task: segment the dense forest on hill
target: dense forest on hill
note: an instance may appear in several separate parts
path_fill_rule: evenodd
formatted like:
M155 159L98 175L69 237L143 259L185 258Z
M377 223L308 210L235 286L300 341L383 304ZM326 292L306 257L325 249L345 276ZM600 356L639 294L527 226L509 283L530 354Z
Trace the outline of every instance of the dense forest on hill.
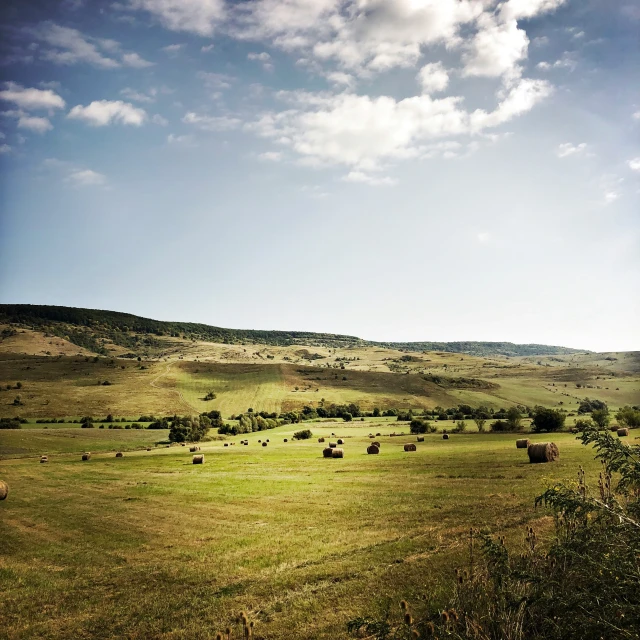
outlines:
M106 353L105 342L110 341L118 345L134 350L156 345L158 338L167 336L229 344L252 343L279 346L300 345L334 347L365 346L383 347L409 351L436 351L462 353L481 356L498 355L511 356L562 355L581 351L562 347L533 344L520 345L506 342L405 342L399 343L366 341L353 336L307 332L226 329L198 323L158 321L125 313L59 306L12 304L1 304L0 309L0 322L15 324L69 339L73 343L99 353Z

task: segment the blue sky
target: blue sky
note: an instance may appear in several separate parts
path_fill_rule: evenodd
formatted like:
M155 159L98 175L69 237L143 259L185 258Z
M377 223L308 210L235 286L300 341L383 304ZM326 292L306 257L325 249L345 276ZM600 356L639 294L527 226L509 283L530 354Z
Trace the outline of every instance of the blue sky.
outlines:
M198 321L225 327L327 331L380 340L504 340L556 344L596 350L640 350L640 6L633 0L129 0L109 1L3 2L0 65L0 301L115 309L159 319Z

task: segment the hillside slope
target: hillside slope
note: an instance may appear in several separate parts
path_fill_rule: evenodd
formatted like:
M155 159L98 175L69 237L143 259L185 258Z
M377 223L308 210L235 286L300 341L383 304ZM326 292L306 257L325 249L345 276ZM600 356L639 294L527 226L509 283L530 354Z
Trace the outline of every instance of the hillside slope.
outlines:
M367 341L357 337L337 334L290 331L247 330L222 328L198 323L159 321L119 312L57 306L39 305L3 304L0 308L0 322L8 323L58 336L96 353L107 355L106 345L110 343L131 351L132 355L149 354L167 344L161 339L169 337L228 344L297 345L331 347L348 347L369 346L395 349L414 352L435 351L483 356L500 355L505 356L566 355L585 351L556 346L529 344L520 345L507 342L404 342L400 343Z

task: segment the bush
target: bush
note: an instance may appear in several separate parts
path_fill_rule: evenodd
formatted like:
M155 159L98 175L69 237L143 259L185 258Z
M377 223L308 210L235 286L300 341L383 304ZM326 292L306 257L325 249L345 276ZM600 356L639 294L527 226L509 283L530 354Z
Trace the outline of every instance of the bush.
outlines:
M459 433L461 433L465 431L467 426L465 421L463 420L458 420L454 429L454 432Z
M609 410L605 402L598 400L593 400L586 398L581 401L578 409L578 413L581 414L590 413L596 410Z
M560 410L545 408L541 406L536 406L533 410L532 430L535 432L553 432L561 430L563 428L565 421L565 414Z
M21 425L20 420L16 418L0 418L0 429L20 429Z
M625 426L631 428L636 428L640 427L640 411L636 408L629 406L625 406L616 413L616 418L620 425Z
M495 420L490 426L491 432L509 432L514 431L513 426L508 422L501 420Z
M307 429L299 431L298 431L293 434L293 439L299 440L303 440L312 438L313 434L312 434L311 430Z
M592 420L602 429L606 428L610 421L610 417L608 409L606 407L602 409L596 409L592 411L591 416Z
M172 442L198 442L207 434L211 427L211 422L207 416L200 416L192 417L188 416L180 417L175 416L170 425L169 440Z
M84 422L81 424L81 428L95 428L95 426L92 422L86 421L88 422Z
M347 422L348 422L352 421L353 417L351 413L347 412L342 415L344 421Z
M429 421L422 420L418 419L413 419L410 424L410 433L415 434L419 434L432 433L436 431L436 428L431 425Z

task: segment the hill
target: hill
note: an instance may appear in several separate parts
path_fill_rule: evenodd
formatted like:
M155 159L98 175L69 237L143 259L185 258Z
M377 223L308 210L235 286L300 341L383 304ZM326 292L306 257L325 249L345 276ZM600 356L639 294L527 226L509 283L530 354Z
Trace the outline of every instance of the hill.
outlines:
M0 323L8 323L54 335L93 352L107 355L107 344L117 345L138 355L160 349L166 344L161 338L169 337L226 344L242 344L246 343L279 346L297 345L341 348L366 346L387 348L412 352L435 351L483 356L543 356L577 354L586 351L556 346L533 344L515 344L507 342L384 342L368 341L352 336L336 334L292 331L250 330L222 328L199 323L159 321L119 312L47 305L2 304L0 308Z

